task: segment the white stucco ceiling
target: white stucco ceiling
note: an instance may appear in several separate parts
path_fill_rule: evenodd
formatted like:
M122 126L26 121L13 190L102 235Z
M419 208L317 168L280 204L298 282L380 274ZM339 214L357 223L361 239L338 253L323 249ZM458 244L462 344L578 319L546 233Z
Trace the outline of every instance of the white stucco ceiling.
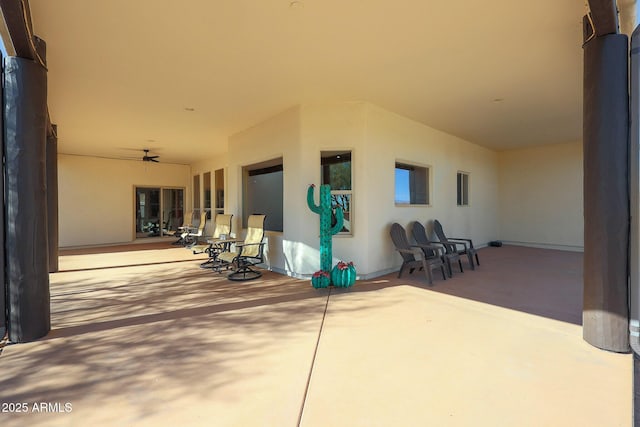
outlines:
M476 143L496 149L572 141L581 139L582 81L581 19L585 11L584 0L477 1L389 0L346 1L342 0L184 0L180 1L158 0L30 0L35 33L47 41L49 74L49 106L53 121L59 125L59 152L113 157L138 155L128 149L150 148L165 161L188 163L227 151L227 137L297 104L333 101L367 101Z

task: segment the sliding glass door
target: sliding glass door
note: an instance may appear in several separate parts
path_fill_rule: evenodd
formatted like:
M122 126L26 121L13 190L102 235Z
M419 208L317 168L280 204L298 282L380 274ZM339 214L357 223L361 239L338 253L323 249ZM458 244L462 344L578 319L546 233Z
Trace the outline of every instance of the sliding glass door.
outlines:
M161 220L160 215L160 188L146 188L136 187L136 238L149 237L156 237L161 235L160 224Z
M136 219L135 228L135 238L159 237L166 234L169 231L174 231L183 224L184 208L184 189L153 187L135 187L135 215Z
M182 189L162 188L162 194L163 218L164 220L163 233L178 231L176 229L184 224L184 190Z

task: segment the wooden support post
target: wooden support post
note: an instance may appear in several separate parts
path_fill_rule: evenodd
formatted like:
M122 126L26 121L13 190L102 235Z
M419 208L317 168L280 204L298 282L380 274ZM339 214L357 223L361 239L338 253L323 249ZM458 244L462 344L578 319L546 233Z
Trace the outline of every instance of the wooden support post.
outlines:
M594 28L596 36L601 36L609 34L614 34L618 33L618 15L616 1L614 0L589 0L588 2L590 11L590 15Z
M626 35L616 34L591 37L584 47L584 112L583 127L584 163L584 269L583 336L586 341L595 346L610 351L629 352L628 265L629 218L628 171L629 108L628 103L628 41Z
M3 306L1 328L6 323L10 340L14 342L28 342L44 336L50 329L49 264L47 194L46 160L48 115L47 108L46 43L33 35L30 10L28 0L0 0L0 31L9 57L5 58L3 72L3 150L5 159L4 176L4 202L3 213L4 233L2 244L6 262L0 272L5 281L3 291L4 301L0 298L0 306L6 305L8 317L5 323L5 311Z
M48 266L47 222L45 161L47 113L46 103L47 85L46 69L39 63L33 60L8 56L4 62L4 143L5 165L5 245L9 318L9 339L13 342L29 342L46 335L50 329L50 299Z
M3 19L3 39L7 48L9 55L30 59L37 59L36 49L32 37L33 32L32 27L30 11L28 1L20 0L0 0L0 9ZM7 39L6 35L10 36Z

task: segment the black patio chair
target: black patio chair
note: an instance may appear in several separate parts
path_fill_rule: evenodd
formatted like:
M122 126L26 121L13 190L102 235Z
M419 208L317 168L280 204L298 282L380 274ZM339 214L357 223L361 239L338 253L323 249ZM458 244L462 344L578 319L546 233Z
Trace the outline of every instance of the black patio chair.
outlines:
M390 234L392 240L397 250L400 254L403 260L402 265L397 276L400 278L405 267L409 268L409 274L412 274L415 269L424 270L426 276L429 284L433 284L433 275L432 270L440 268L442 273L443 280L446 280L446 276L444 264L441 257L441 247L433 246L424 249L433 250L436 255L432 257L427 257L422 248L415 245L410 245L405 230L398 222L391 225Z
M430 247L435 245L443 248L443 253L442 257L446 264L449 276L452 277L452 263L458 262L460 272L464 272L461 260L458 253L453 250L447 250L447 245L440 242L436 242L430 241L426 233L425 227L419 222L415 221L412 225L412 234L417 244L423 251L427 257L432 257L437 255Z
M459 255L466 255L468 259L471 269L475 270L474 257L478 266L480 265L478 255L471 239L461 238L448 238L444 232L441 224L438 220L434 220L434 230L440 242L444 243L448 251L457 253Z

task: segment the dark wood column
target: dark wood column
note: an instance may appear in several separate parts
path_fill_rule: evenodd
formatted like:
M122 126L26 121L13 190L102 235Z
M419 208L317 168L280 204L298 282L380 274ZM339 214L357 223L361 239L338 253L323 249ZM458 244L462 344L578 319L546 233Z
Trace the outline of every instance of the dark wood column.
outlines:
M9 324L9 339L13 342L29 342L46 335L50 329L50 308L48 250L47 236L46 173L45 169L47 112L46 105L46 71L37 61L9 56L5 60L3 73L4 81L5 205L5 230L6 272L8 292Z
M0 274L4 281L6 310L1 313L4 318L6 312L9 338L12 342L29 342L46 335L50 329L49 262L46 177L46 147L48 118L47 109L47 88L46 43L33 35L28 1L0 0L0 10L3 18L0 23L0 32L10 55L3 62L3 114L4 196L3 217L4 233L2 240L5 263Z
M629 223L629 197L628 158L629 136L628 78L628 40L625 35L617 34L617 13L614 1L590 1L591 16L585 17L584 72L584 108L583 131L584 159L584 267L583 336L585 340L596 347L615 352L629 352L628 268Z

